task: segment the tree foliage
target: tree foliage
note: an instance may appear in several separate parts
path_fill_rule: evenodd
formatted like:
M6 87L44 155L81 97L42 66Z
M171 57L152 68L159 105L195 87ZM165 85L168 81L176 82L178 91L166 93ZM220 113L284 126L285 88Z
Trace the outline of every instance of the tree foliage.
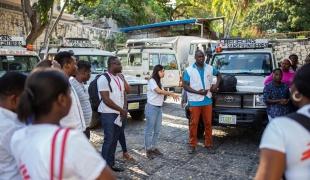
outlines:
M119 26L122 27L128 26L145 24L160 21L166 19L168 16L168 10L163 8L163 5L159 2L155 1L141 0L102 0L95 6L91 7L85 4L80 6L76 12L78 14L89 18L93 20L97 20L104 17L109 18L111 17L117 21Z
M310 4L308 0L281 0L275 1L271 0L267 0L260 3L255 4L252 8L248 15L244 20L243 27L251 27L255 26L261 33L268 30L275 30L278 32L286 32L303 31L310 30Z
M30 28L29 34L28 32L26 39L27 44L33 44L37 38L41 35L48 24L50 20L50 18L49 13L53 7L54 2L55 3L60 1L56 0L39 0L35 1L27 0L21 0L21 3L23 11L30 21L31 27L25 27L28 29ZM70 6L72 12L76 7L77 6L73 6L74 4L83 3L89 5L92 3L94 3L98 0L65 0L65 5L68 3ZM27 21L27 18L24 18L24 21ZM27 25L29 23L25 23Z
M170 20L174 20L188 18L205 18L225 16L225 21L226 33L235 36L249 36L253 34L266 31L271 29L275 29L279 32L296 31L304 31L310 29L310 5L309 0L175 0L173 5L170 0L68 0L67 12L84 16L96 21L103 17L115 19L120 27L124 27L158 22ZM33 42L43 31L49 21L48 14L54 2L59 0L39 0L31 6L30 0L21 0L25 13L30 20L31 26L30 32L27 38L27 42ZM222 23L212 23L211 27L219 32L222 31Z

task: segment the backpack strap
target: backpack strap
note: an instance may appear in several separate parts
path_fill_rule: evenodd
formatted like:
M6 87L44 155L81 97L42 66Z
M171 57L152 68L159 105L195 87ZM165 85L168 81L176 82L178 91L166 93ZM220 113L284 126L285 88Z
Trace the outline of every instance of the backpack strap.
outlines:
M301 125L310 133L310 118L302 114L295 112L290 114L289 114L285 117L287 117L300 124ZM282 177L283 180L286 180L285 173L284 173Z
M70 128L66 128L62 139L60 155L59 175L58 179L61 180L63 176L64 163L65 149L66 144L68 136L68 135ZM53 180L54 180L54 171L55 157L56 141L59 133L62 129L63 128L58 128L55 132L52 139L51 149L51 153L50 170L50 179Z
M113 92L112 89L110 82L111 84L111 77L107 74L109 73L103 73L103 74L106 78L108 80L108 84L109 86L110 92Z
M307 129L310 134L310 118L302 114L298 113L294 112L296 113L292 113L286 116L293 120L297 122L301 125L306 129Z

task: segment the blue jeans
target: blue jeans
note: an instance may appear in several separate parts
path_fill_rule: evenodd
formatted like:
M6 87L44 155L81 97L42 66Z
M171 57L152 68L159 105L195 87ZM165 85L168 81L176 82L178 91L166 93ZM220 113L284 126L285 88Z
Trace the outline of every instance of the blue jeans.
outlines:
M145 148L146 150L150 150L154 148L156 148L157 141L159 136L160 128L161 130L162 118L162 108L159 106L155 106L148 103L147 102L145 109L146 124L145 131L145 139L144 137L145 144Z
M106 161L109 166L114 166L115 160L115 154L116 150L117 142L119 138L121 130L121 127L118 126L114 124L115 119L117 118L118 114L112 113L100 113L100 118L101 124L103 128L104 132L104 141L102 147L102 156Z
M127 121L126 119L122 119L122 126L120 130L121 130L119 137L119 142L122 148L123 153L126 153L127 152L127 148L125 135L124 128L125 130L126 121Z

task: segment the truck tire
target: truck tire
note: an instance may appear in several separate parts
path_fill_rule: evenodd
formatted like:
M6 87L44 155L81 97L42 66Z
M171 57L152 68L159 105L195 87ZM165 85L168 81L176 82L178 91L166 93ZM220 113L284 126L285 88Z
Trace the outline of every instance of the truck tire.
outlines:
M144 116L144 111L143 110L141 111L136 111L130 112L130 116L131 116L133 120L141 121L144 120L145 114Z

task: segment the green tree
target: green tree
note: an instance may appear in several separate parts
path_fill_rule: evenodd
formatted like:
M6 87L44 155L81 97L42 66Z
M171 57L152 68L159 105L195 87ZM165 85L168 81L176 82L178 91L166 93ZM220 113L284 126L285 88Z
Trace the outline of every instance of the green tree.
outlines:
M44 30L48 25L51 20L52 14L53 13L48 13L52 11L54 3L59 2L58 0L42 0L34 1L34 2L30 0L21 0L21 2L25 24L25 28L27 33L26 42L28 44L33 44L36 39L42 34ZM76 3L74 2L83 2L87 3L94 2L97 0L65 0L62 9L59 14L55 22L52 26L51 31L48 31L49 35L61 17L64 11L68 4L71 5ZM29 19L31 27L28 27L27 18ZM75 6L70 7L73 9L74 7Z
M250 0L213 0L212 3L211 8L214 16L225 16L225 36L230 36L232 31L234 36L240 33L238 25L243 19L249 9L256 1ZM233 25L237 24L236 26Z
M129 26L145 24L150 23L166 20L168 16L167 9L163 9L163 7L161 3L157 1L151 0L101 0L95 7L91 7L86 4L80 5L76 14L84 16L93 20L97 20L104 17L111 18L115 19L120 27L125 27Z
M310 4L308 0L295 0L297 1L289 0L281 0L275 1L271 0L267 0L260 3L254 5L249 12L242 25L242 27L247 28L257 28L261 32L273 29L277 30L277 32L288 32L305 31L310 29Z

